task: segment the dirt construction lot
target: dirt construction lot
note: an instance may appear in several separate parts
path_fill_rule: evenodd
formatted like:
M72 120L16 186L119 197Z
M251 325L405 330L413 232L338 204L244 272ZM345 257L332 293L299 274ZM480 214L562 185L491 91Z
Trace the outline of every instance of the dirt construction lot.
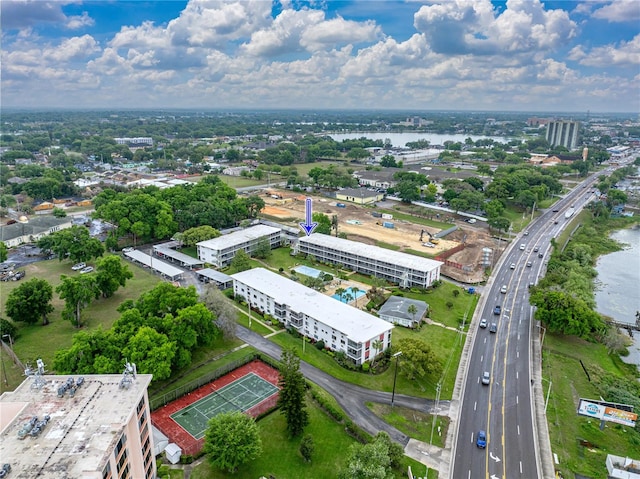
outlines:
M407 250L423 251L435 257L464 243L465 247L447 258L451 262L458 263L460 267L444 266L442 273L462 282L477 283L484 279L484 269L481 264L483 248L487 247L495 250L496 246L495 242L484 229L470 226L462 222L458 223L460 229L449 235L432 248L422 245L430 241L427 233L436 234L439 230L395 218L391 219L375 218L371 214L375 209L348 204L344 207L336 207L336 201L327 198L313 197L313 212L319 212L331 217L336 214L339 223L338 232L347 234L349 239L369 244L380 242L396 246L400 251ZM284 224L295 226L304 221L305 213L305 204L304 197L275 199L269 197L265 199L266 206L261 213L277 219ZM382 226L383 222L393 223L393 229Z

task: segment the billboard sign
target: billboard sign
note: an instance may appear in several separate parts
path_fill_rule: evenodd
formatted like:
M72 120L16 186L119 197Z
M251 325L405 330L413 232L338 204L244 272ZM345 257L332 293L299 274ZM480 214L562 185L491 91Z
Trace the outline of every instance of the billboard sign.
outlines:
M578 414L593 418L616 423L626 425L634 428L638 415L630 411L627 411L608 406L591 401L580 399Z

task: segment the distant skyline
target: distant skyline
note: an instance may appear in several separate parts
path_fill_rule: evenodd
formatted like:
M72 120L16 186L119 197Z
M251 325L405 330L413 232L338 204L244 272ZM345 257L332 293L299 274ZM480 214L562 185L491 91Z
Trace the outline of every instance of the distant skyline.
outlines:
M399 1L383 0L289 0L131 1L3 0L0 4L2 39L0 91L2 108L52 109L357 109L567 112L640 112L640 0L545 1L533 0L490 1L486 0Z

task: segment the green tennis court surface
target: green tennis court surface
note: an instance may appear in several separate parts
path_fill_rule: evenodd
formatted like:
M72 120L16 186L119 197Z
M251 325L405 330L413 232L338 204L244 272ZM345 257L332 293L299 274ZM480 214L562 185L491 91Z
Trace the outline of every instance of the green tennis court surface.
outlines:
M174 413L170 417L196 439L203 438L209 419L221 413L232 411L246 411L278 391L277 387L253 373L252 372Z

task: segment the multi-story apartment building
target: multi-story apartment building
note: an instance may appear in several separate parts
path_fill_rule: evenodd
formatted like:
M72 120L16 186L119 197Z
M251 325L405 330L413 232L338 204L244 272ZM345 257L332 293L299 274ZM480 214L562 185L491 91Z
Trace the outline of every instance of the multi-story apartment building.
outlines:
M576 150L579 144L579 140L580 122L574 121L550 121L547 125L545 136L545 138L552 147L557 146L563 146L569 150Z
M0 462L9 464L12 470L7 477L33 478L132 479L155 479L157 475L147 388L153 376L146 374L127 376L113 375L59 376L55 375L29 376L15 391L3 393L0 397Z
M144 145L153 146L153 137L121 137L119 138L114 138L117 144L121 144L130 145L128 144L137 145Z
M238 250L244 250L247 254L252 255L258 245L262 241L267 239L272 249L281 246L282 238L281 229L265 225L258 225L237 231L209 240L197 243L197 253L200 260L220 268L224 267L230 264Z
M317 260L337 265L364 274L387 280L406 288L411 287L417 287L426 288L439 279L442 262L404 253L318 233L309 236L302 237L295 243L293 253L298 254L313 255Z
M256 268L232 275L234 282L234 294L242 297L255 309L272 316L287 327L295 328L299 333L316 341L323 341L327 347L334 351L341 351L358 366L391 346L391 333L393 325L381 319L268 270L261 268Z

